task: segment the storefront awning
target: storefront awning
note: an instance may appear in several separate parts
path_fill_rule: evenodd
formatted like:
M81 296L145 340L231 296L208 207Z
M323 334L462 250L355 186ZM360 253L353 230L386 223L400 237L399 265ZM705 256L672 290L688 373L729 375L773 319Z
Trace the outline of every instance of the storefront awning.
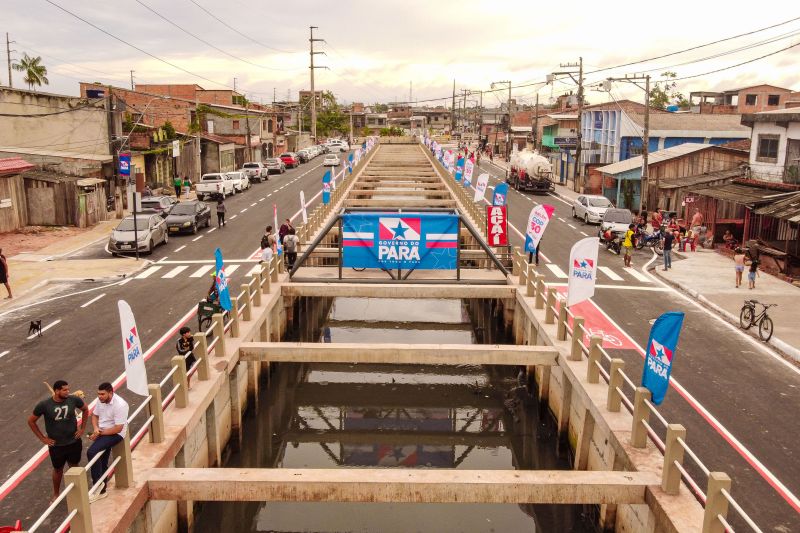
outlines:
M755 214L768 216L785 220L794 223L800 223L800 191L786 198L774 202L759 208L754 211Z
M766 188L747 185L736 183L727 184L704 188L693 188L692 192L699 195L744 205L751 208L771 203L795 194L795 192L784 192Z

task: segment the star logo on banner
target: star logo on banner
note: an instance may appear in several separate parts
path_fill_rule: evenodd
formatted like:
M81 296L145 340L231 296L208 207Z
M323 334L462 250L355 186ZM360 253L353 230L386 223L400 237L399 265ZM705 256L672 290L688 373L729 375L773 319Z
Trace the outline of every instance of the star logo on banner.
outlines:
M405 232L406 232L408 228L403 226L402 222L398 220L398 224L397 227L391 229L393 230L395 240L396 239L401 238L405 238Z

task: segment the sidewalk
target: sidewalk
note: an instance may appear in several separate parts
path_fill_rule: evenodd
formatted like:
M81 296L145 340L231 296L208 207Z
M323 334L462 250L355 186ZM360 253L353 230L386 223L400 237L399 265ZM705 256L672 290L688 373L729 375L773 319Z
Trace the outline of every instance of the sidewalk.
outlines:
M10 273L10 282L14 297L10 300L5 299L5 290L0 288L0 310L5 311L35 301L41 297L41 293L46 291L49 284L64 281L105 280L110 281L122 279L135 273L148 265L150 261L127 258L79 259L66 259L70 254L97 242L106 240L119 220L114 219L101 222L84 232L58 241L35 251L23 252L7 259Z
M754 299L768 303L779 304L768 311L774 323L774 332L769 344L795 361L800 363L800 331L796 326L796 304L800 299L800 289L763 272L756 278L756 288L752 290L747 289L747 271L743 276L743 286L735 288L734 265L732 260L712 250L698 249L697 251L678 254L683 260L674 261L672 269L666 272L661 268L661 261L656 261L654 273L669 283L679 288L702 304L723 316L727 320L737 326L739 325L739 314L745 299ZM751 328L748 332L758 338L757 328Z

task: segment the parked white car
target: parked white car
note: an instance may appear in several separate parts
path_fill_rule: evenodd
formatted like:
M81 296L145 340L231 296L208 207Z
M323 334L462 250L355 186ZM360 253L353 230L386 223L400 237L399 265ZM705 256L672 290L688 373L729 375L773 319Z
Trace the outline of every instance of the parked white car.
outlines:
M603 220L603 216L608 209L613 207L612 203L606 197L599 195L580 195L573 201L572 212L573 218L577 218L583 220L585 224L594 223L599 223Z
M329 154L325 156L323 161L323 165L326 166L338 167L341 163L340 158L335 154Z
M269 170L265 164L260 162L246 162L240 170L246 174L251 182L256 181L261 182L269 179L268 174L269 174Z
M629 225L633 223L633 215L631 211L627 209L608 208L604 213L599 232L601 235L605 230L610 230L614 233L623 234L628 230Z
M245 190L250 188L250 181L248 177L244 172L240 171L234 171L226 173L233 181L235 190L237 192L242 192Z
M325 143L329 148L331 152L346 152L350 149L348 144L345 140L332 139L334 140L329 140Z
M197 183L196 188L197 198L203 200L220 195L225 197L236 193L236 187L232 178L224 173L211 173L202 175L199 183Z

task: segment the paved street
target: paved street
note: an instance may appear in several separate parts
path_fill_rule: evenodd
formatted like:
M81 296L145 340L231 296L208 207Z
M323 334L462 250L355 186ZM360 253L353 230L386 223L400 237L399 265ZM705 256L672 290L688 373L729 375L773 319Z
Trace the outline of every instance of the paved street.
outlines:
M7 428L14 428L0 446L0 477L4 482L43 447L29 431L25 422L35 403L47 395L42 381L68 380L73 390L83 389L90 401L95 398L97 384L105 380L113 380L123 372L119 343L118 299L125 299L134 310L144 349L153 348L147 366L151 381L156 381L167 372L180 326L186 323L196 329L194 305L205 296L210 284L214 249L220 247L224 255L232 287L244 282L248 273L258 262L256 254L265 226L273 222L273 204L277 205L279 222L290 216L301 223L299 192L303 189L310 211L319 201L320 182L325 171L321 157L251 188L226 200L228 213L226 226L219 231L213 221L211 228L192 235L174 236L147 258L155 263L131 278L112 284L80 283L42 297L65 296L53 302L0 316L0 364L0 392L3 398L0 422ZM40 468L20 485L20 489L0 503L0 523L33 516L44 509L21 505L35 494L44 502L49 484L49 468ZM104 242L80 251L75 258L107 257L109 261L118 261L107 253ZM27 339L29 320L40 319L45 330L41 338ZM124 389L123 394L134 409L139 401ZM26 509L26 516L19 516L19 509Z
M800 432L800 422L794 414L800 409L800 372L797 368L644 270L654 257L644 251L634 252L632 271L622 269L622 258L600 249L598 288L593 300L598 310L596 321L608 320L613 328L609 333L623 343L627 339L636 345L635 349L619 349L614 352L626 361L627 372L634 378L642 374L643 348L646 344L652 321L665 311L682 311L686 314L675 366L672 373L673 385L660 409L669 422L683 424L687 429L687 439L710 469L727 472L734 481L732 490L747 511L765 530L800 531L800 507L796 496L800 491L800 463L793 436ZM509 189L509 221L517 230L511 229L512 243L521 247L529 210L537 203L544 202L555 206L556 210L543 238L540 270L547 282L560 283L566 269L572 244L583 237L596 235L597 227L572 219L570 204L556 195L536 196ZM504 176L503 169L483 161L479 167L493 176ZM696 468L689 470L701 486L705 487L704 474ZM490 186L500 181L491 178ZM610 272L623 279L613 279ZM660 268L660 258L654 261Z

